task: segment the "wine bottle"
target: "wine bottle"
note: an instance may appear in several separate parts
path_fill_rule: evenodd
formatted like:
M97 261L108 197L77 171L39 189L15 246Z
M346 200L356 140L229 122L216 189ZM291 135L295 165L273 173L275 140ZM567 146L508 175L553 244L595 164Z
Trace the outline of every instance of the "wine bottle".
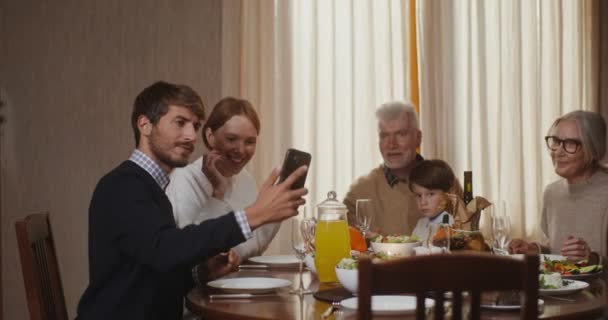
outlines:
M465 171L464 174L464 190L463 199L466 206L470 201L474 200L473 199L472 178L472 171Z
M451 235L450 216L447 214L443 216L441 225L439 226L445 231L443 231L446 237L445 241L443 244L442 248L444 253L449 253L450 251L450 244L452 233Z

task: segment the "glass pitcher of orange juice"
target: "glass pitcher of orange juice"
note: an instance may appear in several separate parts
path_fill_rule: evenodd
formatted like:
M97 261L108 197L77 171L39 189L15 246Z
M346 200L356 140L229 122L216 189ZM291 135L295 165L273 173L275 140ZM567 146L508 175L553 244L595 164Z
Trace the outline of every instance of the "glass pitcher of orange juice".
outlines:
M320 282L337 282L337 278L335 272L335 266L339 263L342 258L350 258L350 243L348 227L346 216L347 210L346 206L336 200L336 192L330 191L327 199L317 205L317 221L315 229L315 245L316 249L315 258L315 265Z

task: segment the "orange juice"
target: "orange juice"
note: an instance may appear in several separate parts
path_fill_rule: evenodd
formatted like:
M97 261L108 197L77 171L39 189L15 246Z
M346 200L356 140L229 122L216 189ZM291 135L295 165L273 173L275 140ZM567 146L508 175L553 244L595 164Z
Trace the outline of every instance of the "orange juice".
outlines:
M350 243L348 227L346 220L322 220L317 222L315 232L315 245L316 249L315 260L315 264L320 282L338 282L335 272L335 266L339 263L341 259L350 257Z

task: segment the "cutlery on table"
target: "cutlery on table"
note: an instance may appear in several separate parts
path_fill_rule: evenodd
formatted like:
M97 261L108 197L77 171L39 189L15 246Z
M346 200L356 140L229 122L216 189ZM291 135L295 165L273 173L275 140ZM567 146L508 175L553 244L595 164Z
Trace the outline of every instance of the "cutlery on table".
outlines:
M246 264L244 265L239 265L239 269L269 269L270 267L269 265L261 264Z
M333 312L339 309L340 305L340 301L333 301L331 306L326 309L323 313L321 317L323 319L325 319L332 315Z
M240 294L213 294L209 295L209 299L211 300L216 299L247 299L261 297L272 297L277 296L279 295L275 293L265 294L255 294L244 293Z
M559 297L548 295L540 294L539 296L543 297L544 298L548 298L557 300L561 301L570 302L574 302L577 300L567 298Z
M275 269L280 270L288 270L297 269L298 265L292 266L294 265L277 265L257 264L242 264L244 265L239 265L239 269L251 269L256 270L254 269L261 270ZM304 268L304 269L309 270L308 268Z

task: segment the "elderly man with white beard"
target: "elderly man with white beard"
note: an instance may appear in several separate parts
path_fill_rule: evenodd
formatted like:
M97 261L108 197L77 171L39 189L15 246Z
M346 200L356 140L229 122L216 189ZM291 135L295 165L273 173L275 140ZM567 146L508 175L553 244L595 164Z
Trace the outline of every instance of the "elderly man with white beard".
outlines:
M343 203L348 207L349 223L354 225L357 199L372 199L374 216L368 236L373 236L378 233L385 234L411 234L418 218L418 211L414 195L409 189L407 180L410 172L415 165L423 159L417 152L422 136L416 111L412 103L396 101L386 103L380 106L376 112L378 123L379 147L384 163L375 168L369 173L359 178L351 185Z

